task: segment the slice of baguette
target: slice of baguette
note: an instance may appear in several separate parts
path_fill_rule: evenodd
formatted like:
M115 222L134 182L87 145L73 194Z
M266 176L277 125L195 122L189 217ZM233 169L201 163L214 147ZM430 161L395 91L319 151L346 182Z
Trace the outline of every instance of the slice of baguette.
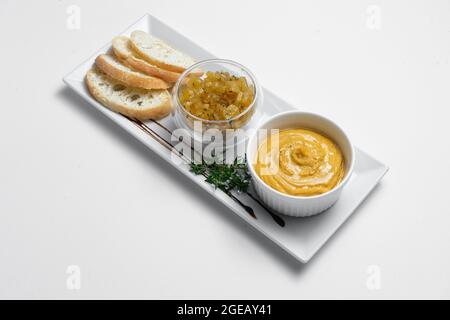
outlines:
M159 119L164 117L170 113L172 108L171 96L167 90L148 90L128 87L122 83L113 79L97 68L93 68L86 74L86 83L89 90L93 97L102 104L112 110L130 117L144 121L150 119Z
M161 40L145 32L137 30L131 33L131 48L136 52L138 56L150 63L167 70L175 72L182 72L195 63L195 60L183 53L175 49L168 44Z
M138 88L147 89L166 89L170 87L168 83L160 79L138 72L123 64L121 62L117 57L111 55L105 54L100 54L96 59L96 64L100 70L107 74L111 77L129 86Z
M120 36L114 38L112 42L113 51L116 56L121 59L124 64L132 68L149 75L154 76L163 80L167 82L172 83L176 82L181 74L176 72L165 70L151 64L146 61L135 56L135 55L131 49L130 40L127 36Z
M121 59L125 60L126 59L134 55L130 47L130 41L128 37L124 36L118 36L112 39L112 47L115 55Z

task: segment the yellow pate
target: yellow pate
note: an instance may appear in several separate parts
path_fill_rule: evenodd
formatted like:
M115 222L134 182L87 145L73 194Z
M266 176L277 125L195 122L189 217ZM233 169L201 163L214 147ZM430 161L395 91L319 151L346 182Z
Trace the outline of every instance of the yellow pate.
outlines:
M260 144L258 148L255 170L259 177L268 185L276 190L289 195L298 196L311 196L325 193L336 187L343 179L345 172L344 158L341 151L333 141L322 135L312 131L304 129L287 129L273 135Z

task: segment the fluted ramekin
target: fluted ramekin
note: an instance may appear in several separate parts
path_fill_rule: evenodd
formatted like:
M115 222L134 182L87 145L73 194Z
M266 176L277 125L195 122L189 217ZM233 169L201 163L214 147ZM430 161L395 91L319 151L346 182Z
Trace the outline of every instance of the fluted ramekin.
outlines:
M339 198L343 189L348 182L353 172L355 157L354 147L345 132L334 122L322 116L316 114L298 111L289 111L275 115L259 126L255 132L250 136L247 147L247 156L249 171L252 177L253 184L258 195L263 202L272 209L283 214L296 217L305 217L314 215L322 212L331 207ZM309 129L325 135L335 142L339 147L343 154L345 161L345 175L342 181L338 185L328 192L319 195L311 196L296 196L285 194L274 189L268 185L259 177L254 168L257 156L257 151L259 144L263 142L258 140L258 133L260 129L266 129L270 135L270 129L294 129L296 128Z

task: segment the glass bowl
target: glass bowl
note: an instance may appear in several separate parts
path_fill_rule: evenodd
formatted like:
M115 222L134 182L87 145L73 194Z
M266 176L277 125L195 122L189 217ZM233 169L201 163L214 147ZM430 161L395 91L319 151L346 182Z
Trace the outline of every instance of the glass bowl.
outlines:
M262 92L256 79L252 72L242 65L234 61L221 59L212 59L208 60L204 60L193 65L182 74L176 83L173 90L174 116L175 121L178 127L186 129L194 136L197 136L197 140L202 138L197 135L202 135L206 130L217 129L223 133L238 129L245 128L249 123L253 117L258 107L262 102ZM189 112L182 104L179 98L181 91L184 87L187 80L193 74L205 73L209 71L216 72L224 71L238 77L245 77L248 84L253 86L254 90L254 97L252 102L246 109L239 114L229 119L223 120L209 120L201 118Z

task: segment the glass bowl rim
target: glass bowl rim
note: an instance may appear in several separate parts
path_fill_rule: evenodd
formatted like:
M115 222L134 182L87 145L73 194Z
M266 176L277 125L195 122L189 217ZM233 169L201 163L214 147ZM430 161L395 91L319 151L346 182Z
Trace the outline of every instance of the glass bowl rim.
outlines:
M177 107L181 107L185 113L197 121L200 121L207 124L222 124L226 123L231 122L240 118L253 109L260 95L260 90L259 85L253 73L246 67L239 63L232 60L214 58L216 59L208 59L200 61L191 66L182 73L176 83L174 89L173 93L174 97ZM229 119L221 120L210 120L204 119L194 115L187 110L179 100L178 93L181 83L191 71L203 65L210 64L214 63L221 64L227 64L232 65L241 69L250 77L253 83L255 90L255 95L252 102L244 111L233 117Z

